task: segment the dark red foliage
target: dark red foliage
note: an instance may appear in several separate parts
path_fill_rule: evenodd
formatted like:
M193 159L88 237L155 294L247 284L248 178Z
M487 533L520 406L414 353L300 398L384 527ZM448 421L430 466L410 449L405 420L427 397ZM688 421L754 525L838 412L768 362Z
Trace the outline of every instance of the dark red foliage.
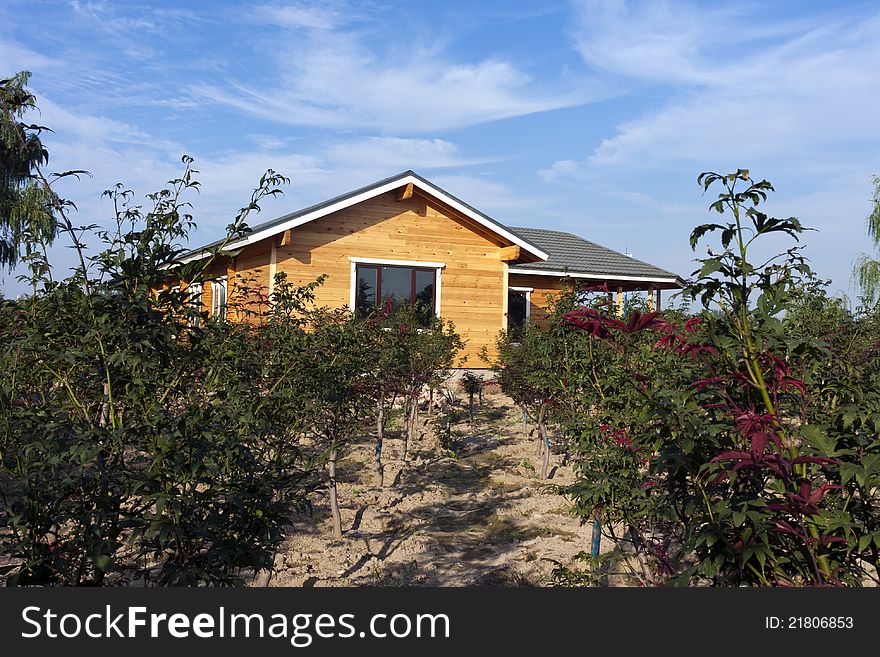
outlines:
M787 392L792 387L798 390L802 395L806 394L805 383L801 380L790 376L788 364L780 358L768 352L761 355L762 365L769 370L768 385L773 389L782 392Z
M700 344L686 343L677 349L681 355L689 355L696 362L697 357L703 354L715 356L718 353L715 347L709 344Z
M611 335L610 331L614 330L624 334L630 334L645 330L656 330L666 325L665 321L659 318L661 313L651 312L643 315L638 311L633 311L628 317L626 322L604 315L597 308L582 308L565 313L564 321L576 327L586 331L602 339L606 339Z
M750 450L753 455L757 456L765 454L767 443L772 441L780 454L783 449L782 442L777 432L778 421L775 415L767 413L759 414L753 409L742 409L732 408L731 412L736 428L750 443Z
M803 531L793 526L789 523L783 520L776 520L774 524L776 531L794 536L806 544L811 544L828 545L826 544L845 542L844 538L827 535L821 536L817 538L813 538Z
M688 355L695 361L699 355L708 355L713 356L717 354L716 348L710 344L690 342L690 337L703 322L699 317L692 317L686 321L683 332L674 324L662 319L657 319L653 321L650 327L664 334L654 345L655 350L662 348L673 350L682 355Z
M767 508L772 510L781 511L785 511L798 516L815 514L819 512L819 503L827 491L841 488L840 486L824 483L814 489L809 481L800 481L799 489L797 493L790 492L786 493L787 503L781 504L768 504Z
M735 450L727 450L714 457L710 462L721 462L728 461L733 464L731 469L734 473L744 469L767 469L773 472L786 481L791 481L792 464L790 459L774 454L763 454L755 455L751 451Z
M610 334L608 328L613 323L617 329L622 329L624 325L622 322L603 316L600 311L592 308L581 308L583 309L567 312L564 316L564 321L601 339L606 339Z

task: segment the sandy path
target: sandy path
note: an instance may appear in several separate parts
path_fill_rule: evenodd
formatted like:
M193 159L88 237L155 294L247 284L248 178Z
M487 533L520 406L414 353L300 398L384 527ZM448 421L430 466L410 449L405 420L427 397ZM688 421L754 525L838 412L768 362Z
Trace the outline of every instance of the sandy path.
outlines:
M560 454L551 460L551 478L546 483L539 481L540 459L535 453L535 441L520 434L520 415L504 395L487 395L472 432L466 423L454 427L465 435L456 458L438 455L430 429L411 447L405 469L401 460L402 442L393 432L384 446L386 488L375 487L372 463L374 443L368 439L353 446L341 463L339 489L344 535L343 540L333 540L327 497L317 499L313 516L299 516L295 521L295 532L278 553L271 586L423 585L428 586L508 585L545 585L556 560L568 565L578 552L589 549L591 528L569 514L569 504L550 485L570 483L574 476Z

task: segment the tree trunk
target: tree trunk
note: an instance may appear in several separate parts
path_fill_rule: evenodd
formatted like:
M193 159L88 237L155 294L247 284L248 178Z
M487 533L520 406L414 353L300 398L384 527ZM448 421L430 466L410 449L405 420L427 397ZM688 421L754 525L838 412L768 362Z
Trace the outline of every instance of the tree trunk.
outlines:
M375 456L376 464L377 486L384 487L384 468L381 460L381 456L384 438L384 400L380 397L377 418L377 435L376 452Z
M403 437L403 452L402 459L405 463L407 457L409 437L411 433L412 411L412 399L408 395L405 407Z
M430 418L432 417L432 412L434 392L433 386L429 386L428 408L427 409L427 417Z
M109 424L110 408L108 400L109 398L109 387L107 383L103 383L103 395L105 400L102 404L99 420L99 426L105 427Z
M275 562L277 558L277 549L272 551L272 565L268 568L262 569L256 573L252 585L255 587L268 587L275 569Z
M474 395L473 392L469 393L469 419L471 427L473 430L474 420Z
M483 397L482 384L478 392L479 398L478 396L479 402L479 406L482 407L483 405Z
M545 433L544 420L545 417L546 405L542 403L539 410L537 421L537 454L542 456L544 448L544 437Z
M655 583L651 566L646 557L642 542L638 532L634 527L630 526L628 530L631 542L641 573L641 578L644 584L652 587Z
M413 433L410 439L414 442L418 438L419 430L419 397L417 396L415 400L413 411Z
M548 475L550 456L549 436L545 434L544 445L544 454L541 473L541 479L546 480Z
M523 437L527 437L527 422L528 416L527 412L524 407L522 410L522 431Z
M340 513L338 501L336 479L336 470L337 450L334 446L330 453L328 467L328 471L330 483L330 494L331 514L333 519L334 531L335 538L342 538L341 514Z

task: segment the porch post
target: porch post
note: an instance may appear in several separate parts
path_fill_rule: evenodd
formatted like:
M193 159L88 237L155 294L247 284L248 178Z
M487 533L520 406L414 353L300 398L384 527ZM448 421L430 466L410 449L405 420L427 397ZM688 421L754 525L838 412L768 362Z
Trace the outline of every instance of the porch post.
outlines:
M654 311L655 307L654 290L653 285L648 288L647 298L649 311Z
M623 290L622 286L618 286L617 291L616 310L618 317L622 317L624 312L623 305Z

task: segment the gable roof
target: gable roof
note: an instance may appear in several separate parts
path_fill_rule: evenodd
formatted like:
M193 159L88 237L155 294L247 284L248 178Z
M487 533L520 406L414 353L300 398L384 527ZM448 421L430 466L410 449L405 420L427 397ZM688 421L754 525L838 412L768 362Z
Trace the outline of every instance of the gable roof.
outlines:
M682 287L685 282L676 274L566 232L532 228L515 228L516 233L551 254L547 261L521 264L511 264L509 273L570 276L577 278L608 278L667 284Z
M246 246L409 184L433 196L486 228L539 258L539 262L511 264L508 271L512 273L595 279L611 279L655 283L668 287L684 287L684 281L676 274L587 240L570 233L536 228L511 228L497 221L412 171L412 169L330 199L254 226L249 234L226 244L224 251L234 252ZM225 240L219 240L182 254L180 262L185 263L207 257L210 249L221 245Z
M236 250L292 228L297 227L410 183L438 199L494 233L519 246L542 260L549 259L549 254L514 231L410 170L404 172L319 203L285 215L253 227L250 233L243 237L227 243L225 250ZM192 250L182 255L179 262L184 263L199 259L208 255L208 249L221 245L224 240L218 240L200 248Z

